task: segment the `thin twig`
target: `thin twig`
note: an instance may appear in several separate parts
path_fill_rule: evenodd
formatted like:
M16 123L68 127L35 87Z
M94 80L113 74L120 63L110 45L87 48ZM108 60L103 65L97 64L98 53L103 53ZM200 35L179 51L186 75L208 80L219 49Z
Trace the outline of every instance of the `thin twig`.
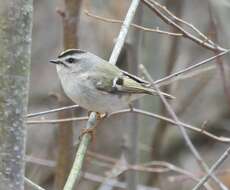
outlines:
M45 190L45 189L36 184L29 179L25 177L24 176L25 183L34 189L39 190Z
M119 34L117 38L117 41L113 49L112 53L110 57L109 62L110 63L114 65L116 64L118 57L124 44L128 31L129 28L131 24L132 20L134 17L134 15L139 4L140 0L132 0L130 7L128 11L125 19L121 27L120 33Z
M166 140L165 135L166 135L169 128L167 127L168 123L162 120L161 120L155 125L154 125L156 128L153 133L152 138L151 146L154 147L159 147L152 150L151 155L152 160L160 160L162 155L162 146L163 144ZM177 57L180 51L179 46L181 38L172 37L170 40L168 47L167 47L169 52L168 53L165 63L166 63L164 75L167 76L173 73L173 69L176 67L177 63ZM173 5L174 9L178 16L182 15L182 11L185 1L181 0L178 0L176 4L172 5L175 4L170 0L166 0L165 2L167 6L169 6ZM158 175L154 174L149 176L148 181L148 185L156 183L159 184L159 179ZM167 112L164 105L161 100L159 110L161 115L167 115ZM170 85L162 86L164 87L160 89L165 92L170 93L172 92L172 89ZM172 33L173 32L177 32L176 28L171 28ZM152 180L152 178L156 178L158 180Z
M194 87L192 87L189 93L182 99L180 104L175 111L179 117L182 113L183 115L190 106L193 102L194 101L195 101L197 96L202 92L209 83L211 81L212 75L201 75L199 79L199 81L194 84Z
M55 124L64 122L75 121L84 121L90 118L88 116L84 116L82 117L75 117L60 119L44 120L43 119L37 120L29 120L28 119L27 124Z
M43 159L35 157L36 156L26 155L25 158L26 163L31 163L47 167L52 167L50 168L56 167L56 161Z
M173 120L164 116L163 116L153 113L143 110L134 108L131 110L129 109L125 109L114 112L113 112L107 116L110 117L120 114L128 113L131 111L138 114L144 115L149 117L158 119L163 120L174 125L176 125L176 122ZM183 127L194 132L197 132L213 139L220 142L225 143L230 143L230 138L222 136L217 136L207 131L197 127L181 122L180 122ZM46 124L51 123L53 124L61 122L72 121L81 121L88 120L88 117L86 116L84 117L76 117L63 119L51 120L44 120L38 121L40 120L27 121L27 124L37 124L44 123Z
M161 30L157 27L156 29L151 28L138 25L139 24L133 24L132 22L131 26L137 29L142 30L146 32L153 32L161 34L163 34L171 36L178 36L178 37L183 35L184 34L171 32ZM123 22L123 20L112 19L96 15L96 14L91 13L87 10L84 11L87 16L94 18L101 21L111 23L115 23L122 24Z
M177 21L189 27L194 31L201 37L203 38L203 40L213 45L214 47L215 45L215 43L200 31L193 25L192 24L187 22L176 16L171 12L168 10L166 6L163 6L154 0L150 0L150 1L164 11L170 16L174 19L173 20Z
M227 159L230 153L230 147L227 148L227 149L221 156L213 165L208 172L206 176L203 177L200 181L192 190L197 190L212 176L214 171Z
M222 56L230 52L230 49L227 50L216 55L202 61L195 64L191 66L181 70L165 77L157 80L153 82L155 83L153 84L156 84L164 82L172 79L180 75L192 70L205 64L211 61L216 59L217 58Z
M62 111L69 109L72 109L80 107L77 105L70 105L72 106L67 106L55 109L53 109L45 111L34 113L27 114L26 118L27 116L27 118L39 116L51 113Z
M103 183L105 183L107 185L113 187L111 188L115 187L123 189L127 189L127 183L118 181L119 180L111 179L107 180L107 178L94 174L86 172L85 172L82 174L83 178L84 178L94 182ZM143 185L138 184L140 185L137 186L137 190L147 190L145 189L152 190L160 190L159 188L155 188Z
M197 132L207 136L220 142L226 143L230 143L230 138L221 136L220 137L199 128L182 122L179 123L183 126L183 127L195 132ZM177 125L177 123L172 119L157 114L142 110L133 108L132 111L133 113L137 113L154 118L161 119L166 121L174 125ZM118 114L126 113L130 111L130 109L125 109L127 110L122 110L115 112L111 113L109 116L115 115Z
M182 135L185 140L186 144L189 148L191 152L194 156L199 165L200 165L201 169L208 173L209 169L207 165L193 144L187 133L185 129L181 124L176 114L170 105L165 98L160 92L160 90L158 86L154 84L154 80L152 78L149 74L147 70L143 67L142 68L143 72L145 73L148 78L154 85L156 91L160 97L166 108L166 109L171 117L172 117L179 129L182 134ZM211 176L215 181L222 189L227 190L227 187L213 174L211 174Z
M189 179L187 176L180 174L182 175L174 175L169 177L169 181L172 182L178 182L183 181ZM216 171L215 170L215 174L219 176L224 177L229 175L230 171L229 169L224 169ZM196 174L197 177L201 177L205 176L201 173Z
M88 152L87 150L87 155L96 159L102 162L101 164L97 163L101 166L105 167L114 168L114 163L115 165L116 163L116 167L115 169L119 170L119 175L124 172L128 170L133 170L141 172L158 173L163 173L173 171L177 173L182 174L197 182L199 182L199 177L190 172L184 169L172 164L168 162L162 161L153 161L145 163L137 164L134 165L130 164L120 164L122 165L117 164L119 161L119 160L108 156L102 155L98 153L92 152ZM210 186L206 185L204 185L206 189L207 189L211 190L212 188ZM117 177L113 175L112 178Z
M163 13L155 6L158 6L159 8L159 4L156 4L156 2L152 0L143 0L141 1L145 4L152 10L156 13L159 18L160 18L166 23L174 27L180 32L184 35L182 36L191 40L201 46L211 50L213 51L217 51L221 52L226 51L226 49L221 47L216 44L214 45L209 43L209 41L205 41L198 38L185 30L179 25L171 19L168 17ZM162 4L161 7L163 7Z

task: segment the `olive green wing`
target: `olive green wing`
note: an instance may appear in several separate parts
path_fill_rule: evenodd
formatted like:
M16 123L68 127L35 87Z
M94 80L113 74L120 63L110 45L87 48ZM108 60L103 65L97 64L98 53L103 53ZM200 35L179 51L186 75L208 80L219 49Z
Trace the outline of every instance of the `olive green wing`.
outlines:
M108 63L104 62L106 63L99 64L95 66L92 72L92 73L96 73L94 75L94 85L95 83L97 89L107 92L116 93L118 94L123 93L141 93L152 94L154 90L143 86L145 83L138 78L126 72L121 70L117 67Z
M94 77L93 78L94 83L97 89L108 93L119 94L144 94L157 95L156 91L152 88L149 86L151 86L148 82L125 71L120 70L119 68L106 62L99 64L95 67L94 68L92 72ZM175 97L169 94L162 92L160 93L165 96L167 98L174 99Z

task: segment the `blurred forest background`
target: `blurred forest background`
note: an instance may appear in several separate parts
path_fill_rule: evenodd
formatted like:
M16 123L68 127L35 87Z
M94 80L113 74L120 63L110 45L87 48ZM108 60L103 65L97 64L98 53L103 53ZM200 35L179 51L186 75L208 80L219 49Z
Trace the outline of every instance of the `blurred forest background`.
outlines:
M122 185L119 181L130 185L124 189L159 189L163 190L190 189L194 186L195 182L186 175L174 171L161 163L155 167L155 172L129 170L124 172L119 165L146 163L153 161L164 161L180 167L199 178L205 174L188 148L178 128L166 122L138 114L127 113L114 116L103 121L97 128L83 167L83 175L76 189L87 190L99 190L122 189ZM194 126L203 127L214 134L228 137L230 136L229 123L230 90L229 75L229 54L218 60L208 64L187 75L179 80L161 88L164 91L176 96L176 100L170 102L181 121L188 123ZM47 62L55 57L69 45L63 45L63 17L62 12L65 8L65 2L61 0L34 0L32 48L32 64L31 69L28 114L74 104L61 91L55 67ZM26 176L45 189L62 189L68 175L77 147L81 130L85 125L87 121L74 121L54 124L40 123L35 124L29 123L27 129L26 162ZM117 64L135 74L142 75L132 63L145 65L151 76L156 80L215 55L215 53L202 47L183 37L140 30L130 27L127 40ZM108 60L122 24L105 22L87 15L85 11L107 18L122 20L124 19L131 1L117 0L83 0L79 5L79 22L76 29L77 47L92 52L101 57ZM192 0L160 0L161 4L166 6L173 14L192 24L211 39L221 46L227 49L230 47L230 2L226 0ZM227 145L200 134L188 131L193 143L207 164L210 167L226 149ZM177 32L174 28L166 24L147 7L142 3L133 22L145 27L154 28L170 32ZM134 106L148 111L170 117L158 97L145 96ZM87 112L80 108L69 111L65 111L30 119L29 121L68 118L73 117L86 116ZM228 158L214 174L230 189L230 161ZM219 185L210 178L209 183L213 189L220 189ZM219 61L224 63L224 70L221 70ZM227 84L227 89L223 84L223 76ZM137 188L136 184L142 184ZM26 189L32 189L29 185Z

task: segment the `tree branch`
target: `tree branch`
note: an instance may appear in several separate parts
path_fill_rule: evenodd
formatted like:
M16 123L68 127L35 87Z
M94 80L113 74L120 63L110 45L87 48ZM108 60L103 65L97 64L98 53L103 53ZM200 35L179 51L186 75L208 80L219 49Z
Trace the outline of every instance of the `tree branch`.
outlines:
M163 116L153 113L143 110L134 108L132 110L128 109L125 109L114 112L107 116L110 117L111 117L115 115L127 113L131 112L147 116L149 117L158 119L163 120L171 124L176 125L176 122L173 120L164 116ZM199 133L204 135L217 141L224 143L230 143L230 138L222 136L217 136L201 128L196 127L185 123L184 122L180 122L183 127L191 131ZM85 121L89 119L89 117L85 116L81 117L77 117L61 119L53 120L44 120L38 121L40 120L31 121L27 121L27 124L39 124L43 123L48 124L53 124L61 122L74 121ZM170 126L168 127L172 127L174 126Z
M159 84L166 82L164 81L168 81L172 79L176 79L174 78L182 74L184 74L188 72L205 64L218 58L219 57L220 57L230 52L230 49L227 50L216 55L202 61L198 63L186 68L174 73L163 78L159 79L155 81L154 80L154 84L158 84L161 85Z
M156 29L145 27L137 24L133 24L132 22L131 26L139 30L141 30L147 32L153 32L161 34L165 34L166 35L179 37L183 35L184 34L179 33L175 33L167 31L160 30L158 27ZM122 24L123 22L122 20L112 19L96 15L96 14L91 13L87 10L84 11L86 15L95 19L105 22L111 23L115 23Z
M26 184L33 188L33 189L40 190L45 190L45 189L36 184L32 181L29 179L25 177L24 179Z
M72 106L67 106L55 109L53 109L45 111L34 113L27 114L26 118L27 116L27 118L39 116L51 113L59 112L60 111L64 111L68 109L74 109L80 107L77 105L70 105Z
M148 78L154 85L156 91L160 97L167 110L169 115L172 117L179 129L187 145L191 152L194 156L198 164L201 168L203 171L208 172L209 170L208 165L206 164L201 156L193 144L186 131L182 125L181 124L176 114L170 105L165 98L160 92L160 91L159 87L155 84L152 78L144 67L142 68ZM213 174L211 174L211 176L214 180L223 190L227 190L228 188Z
M216 51L221 52L226 51L226 49L221 47L216 44L215 44L210 40L207 37L203 40L200 39L183 29L183 28L167 16L161 10L162 10L166 12L169 16L173 17L173 19L181 22L193 28L193 29L195 28L195 31L198 32L199 35L202 34L203 39L205 36L200 31L190 24L186 22L181 19L179 19L170 12L163 6L158 3L154 0L142 0L142 2L148 6L153 12L167 24L168 24L175 28L184 35L182 36L191 40L197 44L210 50L215 52ZM161 9L160 11L159 8Z
M213 165L208 172L206 176L203 177L200 181L192 190L196 190L200 189L201 186L212 176L213 176L213 172L227 159L230 153L230 147L227 148L227 149L221 156ZM228 189L227 187L226 189Z

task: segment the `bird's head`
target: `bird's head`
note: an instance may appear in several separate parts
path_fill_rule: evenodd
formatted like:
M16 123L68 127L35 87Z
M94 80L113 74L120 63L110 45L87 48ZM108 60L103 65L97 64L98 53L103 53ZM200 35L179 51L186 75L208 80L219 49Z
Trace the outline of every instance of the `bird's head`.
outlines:
M55 59L50 60L50 62L56 64L57 66L57 70L59 71L61 70L66 72L71 71L73 71L77 69L82 62L82 60L84 60L90 55L86 55L89 53L88 52L78 49L68 49L59 54L59 56Z

